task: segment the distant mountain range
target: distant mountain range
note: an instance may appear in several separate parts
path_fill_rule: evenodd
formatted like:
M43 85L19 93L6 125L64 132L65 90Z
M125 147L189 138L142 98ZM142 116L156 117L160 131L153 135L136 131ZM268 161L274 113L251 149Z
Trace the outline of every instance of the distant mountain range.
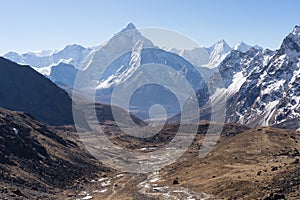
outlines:
M131 72L137 71L140 65L150 63L163 64L167 63L172 68L177 70L181 69L181 73L191 84L194 90L203 94L199 97L200 107L207 108L212 104L218 102L221 98L228 97L226 122L237 122L251 126L267 125L278 126L284 126L292 124L294 129L300 128L300 110L299 106L300 94L298 85L300 78L300 27L296 26L292 32L284 40L280 48L274 51L257 46L251 46L241 42L231 48L223 39L219 41L212 46L207 48L184 49L166 48L160 49L138 31L133 24L130 24L121 31L122 33L129 31L125 41L116 34L104 45L92 48L85 48L78 45L71 45L60 51L45 51L37 53L18 54L13 52L8 53L4 57L18 63L31 65L34 69L43 74L57 84L63 87L72 88L77 72L81 70L86 60L93 56L97 59L97 63L106 63L100 55L105 55L109 56L125 50L129 47L136 47L135 50L127 49L128 54L122 56L109 66L108 70L104 69L105 64L94 68L95 72L104 72L102 78L91 76L91 80L98 80L97 91L97 99L101 102L109 102L111 93L116 86L121 84L131 76ZM149 116L145 115L150 105L157 101L168 107L174 107L175 103L169 94L163 98L171 101L166 102L154 97L147 103L143 97L155 93L161 97L167 91L163 89L158 90L153 87L147 89L146 93L137 94L140 101L135 102L133 108L140 108L137 113L143 113L139 116L145 119ZM220 73L224 86L216 85L217 76L216 72ZM138 42L142 42L142 46L151 49L138 51ZM169 115L174 115L178 110L177 108L169 111ZM194 70L198 69L201 73L200 77ZM208 93L208 87L213 93L210 97ZM204 116L210 116L206 112Z
M69 64L75 67L80 69L82 66L82 64L91 51L102 46L98 46L86 48L76 44L71 45L67 45L64 49L60 50L44 50L37 52L30 52L22 54L15 52L10 52L6 53L3 57L18 63L32 66L34 69L43 74L49 76L51 72L52 67L61 64L59 63ZM233 47L231 47L222 39L211 46L206 48L202 47L191 49L162 48L163 50L172 52L177 54L181 56L190 62L197 67L201 67L216 68L231 50L238 50L242 52L249 50L252 46L248 45L243 42L240 42ZM124 32L128 30L133 30L137 28L130 22L125 28L119 32ZM151 41L141 35L143 41L147 40L150 42L152 47L154 46ZM254 48L263 49L255 44ZM141 34L137 32L136 33L137 38L142 39L137 36Z
M111 45L106 44L89 48L86 48L76 44L72 45L68 45L63 49L59 51L55 50L43 50L39 52L30 52L22 54L19 54L15 52L10 52L4 55L4 57L19 64L25 65L29 65L40 73L44 75L57 84L63 87L72 88L74 83L75 77L78 71L82 68L85 63L84 61L89 59L91 55L95 53L95 51L101 51L101 52L109 46L115 48L108 50L112 54L114 54L115 49L121 46L129 46L133 47L138 40L143 41L143 47L158 48L148 39L141 35L141 34L131 22L125 28L119 31L123 33L131 29L132 35L124 41L125 38L117 39L117 33L111 40ZM184 58L200 71L202 77L206 82L212 76L213 72L218 66L232 50L238 50L242 52L249 50L252 47L242 42L235 45L232 49L224 40L220 40L210 47L206 48L202 48L202 47L191 49L161 48L166 51L174 53ZM117 63L120 65L114 67L116 68L120 67L123 63ZM253 48L262 49L258 45ZM97 70L103 71L103 69L99 69L100 65ZM151 60L151 57L146 59Z
M75 44L72 45L68 45L63 49L59 51L55 50L44 50L40 52L30 52L22 54L19 54L15 52L10 52L2 56L20 64L29 65L35 68L42 68L54 66L59 64L60 63L64 63L73 65L77 67L79 67L81 63L90 52L93 48L85 48L79 45ZM44 73L42 74L46 74L48 73Z

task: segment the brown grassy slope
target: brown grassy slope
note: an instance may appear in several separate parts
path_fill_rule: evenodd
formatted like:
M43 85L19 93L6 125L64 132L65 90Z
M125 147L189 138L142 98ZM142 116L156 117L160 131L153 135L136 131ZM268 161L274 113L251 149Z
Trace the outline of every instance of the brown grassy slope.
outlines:
M31 199L35 199L44 195L49 196L57 191L72 187L76 188L76 184L85 180L85 178L94 177L96 172L98 174L102 171L109 171L109 169L102 166L85 151L80 145L62 135L58 135L56 131L50 129L34 120L26 114L5 110L0 108L0 195L0 199L10 199L24 197ZM15 190L19 190L23 195L10 193Z
M167 184L171 183L175 177L178 177L182 186L187 187L195 191L203 191L214 195L219 198L230 199L260 199L271 192L284 194L287 199L299 199L300 195L300 189L299 191L300 181L299 177L300 169L299 164L292 163L300 156L296 152L300 150L299 144L300 140L300 132L272 128L264 127L263 128L251 129L230 138L222 138L211 153L206 157L202 159L198 158L198 153L195 145L176 163L162 170Z

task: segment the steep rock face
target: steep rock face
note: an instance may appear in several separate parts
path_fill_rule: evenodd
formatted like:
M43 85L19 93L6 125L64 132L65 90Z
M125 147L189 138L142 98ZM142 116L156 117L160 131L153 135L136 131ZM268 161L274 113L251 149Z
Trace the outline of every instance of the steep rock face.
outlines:
M1 82L0 87L0 107L3 107L7 109L26 112L30 114L40 121L53 125L59 125L68 124L73 122L72 111L72 101L66 92L57 86L51 81L28 66L22 66L0 57L0 78Z
M287 120L291 119L300 118L300 91L299 87L300 79L300 28L298 25L292 33L287 36L284 40L277 54L273 58L268 66L267 74L270 74L274 76L266 76L267 81L276 80L280 85L274 88L271 92L274 102L276 97L281 97L276 99L278 103L274 112L270 119L271 124L279 124Z
M264 125L277 125L291 119L299 118L299 106L300 94L298 85L300 80L300 49L299 45L300 43L299 28L297 25L293 32L288 35L284 40L279 50L273 52L269 50L261 50L253 48L244 53L237 51L232 51L230 55L220 64L219 69L221 76L224 81L224 87L214 86L214 77L212 77L210 87L216 91L210 100L214 101L218 98L222 98L226 95L228 99L227 106L227 121L243 123L253 126Z

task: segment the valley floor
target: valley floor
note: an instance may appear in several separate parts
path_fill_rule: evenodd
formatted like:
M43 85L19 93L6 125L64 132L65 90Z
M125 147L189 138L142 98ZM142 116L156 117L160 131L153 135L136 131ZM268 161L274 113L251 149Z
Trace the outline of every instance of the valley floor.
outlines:
M51 137L45 135L41 138L32 137L48 152L49 158L30 158L22 157L17 151L15 155L5 155L7 162L0 162L1 172L0 199L64 199L68 200L105 199L130 199L134 200L171 199L249 199L300 199L300 181L299 152L300 132L266 127L252 129L238 124L226 124L222 134L217 144L211 152L204 158L199 158L199 149L208 126L207 121L199 125L198 133L193 143L180 159L161 170L146 174L135 174L125 173L107 168L88 155L77 136L73 127L44 127L37 123L31 133L32 135L34 131L55 133L59 138ZM112 134L108 135L112 141L117 142L122 147L134 151L151 151L161 147L174 136L178 127L171 125L164 128L156 137L151 139L137 140L132 137L126 137L111 123L106 128ZM25 164L26 159L35 161L36 168ZM46 172L48 165L56 166L55 171ZM12 139L16 139L7 131L8 136ZM23 126L30 121L24 120ZM21 115L13 116L20 119ZM64 181L58 182L54 181L57 179ZM0 155L5 153L2 149ZM52 145L56 145L55 150ZM62 166L63 170L59 170Z

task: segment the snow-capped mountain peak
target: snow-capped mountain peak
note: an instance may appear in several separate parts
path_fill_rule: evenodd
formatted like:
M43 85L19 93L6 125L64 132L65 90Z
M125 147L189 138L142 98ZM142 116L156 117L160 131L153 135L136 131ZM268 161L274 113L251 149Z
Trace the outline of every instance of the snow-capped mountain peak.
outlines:
M80 45L76 44L72 44L70 45L66 45L64 49L61 51L71 50L80 49L84 49L84 47Z
M300 26L296 25L294 28L293 32L291 34L295 35L296 36L300 37Z
M220 52L220 51L227 52L231 50L231 48L226 42L224 39L222 39L218 41L213 45L213 51Z
M241 52L244 53L248 51L252 48L256 49L257 50L263 50L263 48L257 45L253 46L247 44L242 41L241 41L235 45L233 49Z
M218 41L212 46L207 49L210 54L210 60L208 64L204 66L211 68L214 68L218 66L224 59L227 55L232 49L231 48L225 41L225 40L222 39Z
M37 56L43 57L50 56L58 52L56 51L58 50L42 50L40 51L34 51L33 53Z
M219 67L218 66L232 49L225 41L226 40L222 39L218 41L213 45L207 48L203 47L198 47L191 49L177 49L173 47L169 47L163 48L164 50L175 53L181 56L200 69L201 67L210 70L214 68Z
M126 27L121 30L120 32L124 32L130 30L136 29L136 27L133 23L129 22L131 23L128 23Z
M284 40L282 44L280 49L284 52L281 53L284 53L286 51L292 51L297 50L295 51L300 52L300 26L295 26L293 30Z
M252 46L248 45L242 41L241 41L235 45L233 49L244 53L248 51L251 47Z
M264 49L260 46L258 45L254 45L256 46L253 46L253 48L258 50L262 50Z

